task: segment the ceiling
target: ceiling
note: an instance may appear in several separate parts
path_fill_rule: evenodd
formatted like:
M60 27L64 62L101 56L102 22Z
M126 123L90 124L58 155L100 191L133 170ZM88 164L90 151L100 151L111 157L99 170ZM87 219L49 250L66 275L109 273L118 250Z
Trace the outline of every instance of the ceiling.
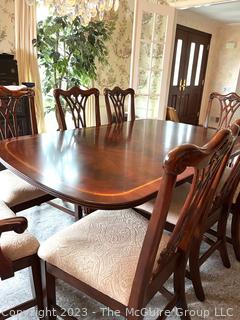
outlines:
M234 2L224 3L211 5L207 5L199 7L195 7L188 10L190 11L201 14L208 17L209 18L228 24L233 24L240 23L240 1L236 1Z

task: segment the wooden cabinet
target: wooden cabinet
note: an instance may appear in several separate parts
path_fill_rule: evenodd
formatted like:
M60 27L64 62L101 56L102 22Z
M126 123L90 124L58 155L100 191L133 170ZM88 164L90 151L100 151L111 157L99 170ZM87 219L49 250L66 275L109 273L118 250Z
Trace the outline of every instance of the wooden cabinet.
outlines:
M11 85L17 85L19 84L18 73L17 65L17 61L15 60L13 55L5 54L0 54L0 85L4 86ZM29 102L27 97L23 97L20 101L17 113L18 122L20 135L26 135L31 134L31 126L29 110ZM0 116L0 120L1 122L1 118Z

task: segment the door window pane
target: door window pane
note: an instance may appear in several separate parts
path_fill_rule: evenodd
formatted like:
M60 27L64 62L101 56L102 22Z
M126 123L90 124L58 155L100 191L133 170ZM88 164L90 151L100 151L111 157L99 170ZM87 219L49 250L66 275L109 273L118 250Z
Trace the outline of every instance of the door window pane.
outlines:
M190 86L191 82L192 72L193 65L193 61L194 57L195 49L196 44L193 42L191 43L190 52L188 67L187 76L186 86Z
M153 45L152 56L152 63L151 68L156 71L159 70L161 70L163 67L163 55L165 46L162 44L155 44Z
M148 96L140 96L140 95L135 97L136 115L138 118L145 119L147 118L147 112L149 100Z
M173 86L177 86L178 84L179 72L181 56L182 48L182 40L180 39L178 39L177 43L176 56L174 70L173 82Z
M148 69L150 68L151 56L150 54L151 50L151 46L150 44L143 41L141 41L140 46L139 66L140 69Z
M153 22L154 24L154 15L153 13L149 13L145 12L143 13L142 22L141 39L145 40L149 40L152 39L153 27L154 27Z
M165 42L166 35L167 17L168 16L164 16L156 14L155 17L154 35L154 42L161 43Z
M139 73L137 89L137 94L148 94L149 92L149 86L150 74L150 70L139 69Z
M203 53L204 45L201 44L199 48L199 52L198 56L197 67L196 72L195 81L194 85L197 86L199 85L200 74L201 70L202 63Z

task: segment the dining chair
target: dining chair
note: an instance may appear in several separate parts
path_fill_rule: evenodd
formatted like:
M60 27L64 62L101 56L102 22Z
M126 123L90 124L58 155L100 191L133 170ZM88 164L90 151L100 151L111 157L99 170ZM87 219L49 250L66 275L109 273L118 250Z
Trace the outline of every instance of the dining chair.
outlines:
M100 115L99 100L99 91L97 88L93 88L85 90L77 86L75 86L68 90L56 89L54 91L54 96L56 103L56 112L58 124L60 130L67 130L67 125L65 117L68 112L70 113L73 122L74 128L87 128L87 110L91 112L90 107L91 99L94 98L95 119L95 123L97 127L101 125ZM75 220L78 220L82 218L83 214L88 214L92 212L92 209L74 204L74 211L63 209L68 213L75 216ZM59 209L62 209L62 206L55 204L53 205Z
M37 239L27 231L25 231L27 227L27 219L23 217L16 217L12 210L9 209L4 202L0 202L0 279L3 281L12 277L14 277L14 273L25 268L31 268L31 287L34 297L31 299L7 310L0 312L0 320L6 319L19 312L37 306L38 310L43 310L43 300L41 280L41 273L40 262L37 253L39 243Z
M169 120L175 122L180 122L179 119L176 109L172 107L167 107L166 120Z
M218 115L217 120L218 120L215 124L216 129L227 127L233 123L235 119L240 117L240 97L237 93L233 92L225 95L215 92L210 94L206 117L204 125L206 128L209 127L212 114L211 113L214 108L214 112ZM240 242L239 238L240 230L240 224L237 212L237 209L239 202L233 202L230 212L232 215L231 230L232 228L231 238L227 237L227 241L232 244L233 244L237 260L240 260L240 255L239 251L240 245L238 245ZM239 152L240 148L240 138L234 145L235 152ZM233 198L236 200L236 197Z
M170 151L164 160L163 173L157 198L150 221L131 209L115 211L96 211L51 237L41 245L38 254L43 262L43 269L45 274L44 287L46 294L46 303L45 308L49 310L55 309L60 316L62 312L61 307L56 304L56 279L60 279L114 310L118 310L127 320L143 319L141 312L156 293L160 292L169 300L158 319L165 319L168 313L176 306L182 309L181 319L191 319L187 309L184 286L186 265L193 236L202 216L210 205L214 196L225 156L232 144L232 136L230 130L224 129L214 135L211 141L202 147L189 144L180 146ZM194 177L189 191L180 212L179 218L172 234L165 232L164 228L177 178L188 167L194 167ZM173 293L167 290L164 285L173 274ZM53 313L48 319L56 319Z
M106 106L108 121L109 124L116 123L121 123L128 120L127 119L128 117L126 111L127 106L126 105L126 98L130 96L130 114L131 118L130 119L131 121L135 120L135 93L133 89L129 88L124 90L119 87L114 87L112 90L107 88L104 89L105 102Z
M211 116L213 116L211 112L214 110L214 114L218 116L216 118L215 116L216 123L215 121L214 127L216 127L216 129L225 128L227 127L237 119L240 117L239 114L237 116L237 112L240 111L240 97L237 93L233 92L225 95L215 92L214 92L210 94L204 125L207 129L210 125Z
M83 128L87 127L87 110L91 111L90 110L90 104L92 96L94 99L95 119L95 123L97 127L101 125L100 117L99 98L99 90L95 88L84 90L77 86L74 86L68 90L56 89L54 91L54 96L56 104L57 118L58 124L60 130L67 130L66 118L66 114L69 112L75 128Z
M18 115L19 115L21 105L24 103L24 99L28 101L29 110L31 122L31 130L32 134L38 134L34 102L34 91L30 89L24 89L13 91L9 90L2 86L0 86L0 139L6 139L19 136L22 130ZM14 212L17 212L48 201L54 198L51 196L20 178L9 170L5 168L5 170L0 171L0 178L1 182L0 189L0 199L6 203Z
M197 230L192 240L192 247L189 256L189 271L186 272L187 277L191 279L193 284L196 296L201 301L205 301L205 296L202 285L200 274L200 267L211 255L211 254L217 250L220 252L221 258L224 266L228 268L230 267L230 262L228 256L226 242L226 232L227 222L232 200L238 184L240 180L240 157L235 163L235 165L230 168L227 166L234 144L232 144L231 148L225 157L224 166L219 177L219 184L216 188L216 197L214 198L212 203L203 215L201 219ZM173 231L178 222L181 207L183 206L185 197L189 193L191 186L188 182L176 187L173 193L173 199L166 221L165 229L169 231ZM156 200L155 198L134 209L149 219L154 208ZM240 126L240 122L238 119L231 127L234 143L238 137ZM201 245L204 240L210 247L202 254L200 253ZM210 233L216 237L215 241L207 236L207 233ZM217 223L217 230L212 230L212 227ZM237 212L234 219L238 219ZM237 247L237 239L235 236L235 242ZM236 234L236 225L235 227L234 234ZM238 225L238 232L240 231L239 224Z

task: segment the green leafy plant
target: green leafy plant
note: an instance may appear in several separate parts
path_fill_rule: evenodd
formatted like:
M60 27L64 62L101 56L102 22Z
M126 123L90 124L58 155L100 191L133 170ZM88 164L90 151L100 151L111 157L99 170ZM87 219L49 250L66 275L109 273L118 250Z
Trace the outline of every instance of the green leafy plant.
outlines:
M86 26L81 25L80 19L78 16L71 22L67 16L61 17L50 16L45 20L39 22L37 28L37 38L32 42L37 48L39 62L42 67L43 74L43 90L48 102L46 109L48 113L54 109L54 104L52 94L52 90L55 88L67 89L75 85L81 85L87 87L91 84L91 80L96 80L97 62L101 64L106 64L108 52L106 44L111 37L114 26L113 21L92 21Z

